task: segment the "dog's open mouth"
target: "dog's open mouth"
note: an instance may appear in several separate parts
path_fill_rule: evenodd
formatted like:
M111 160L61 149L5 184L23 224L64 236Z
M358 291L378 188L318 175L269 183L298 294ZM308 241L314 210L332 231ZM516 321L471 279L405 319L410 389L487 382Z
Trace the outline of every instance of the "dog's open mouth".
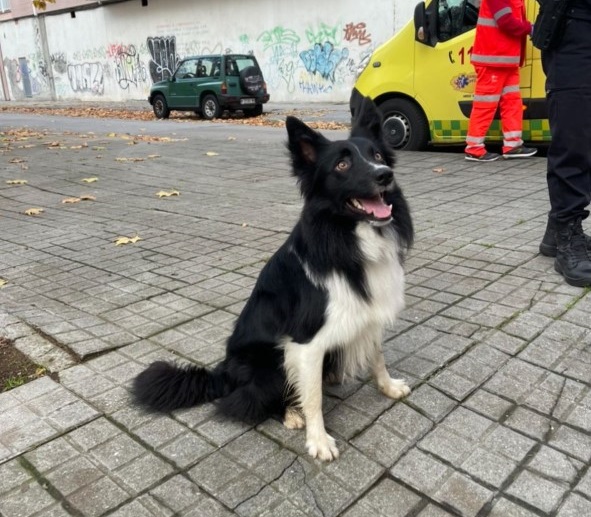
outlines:
M392 205L386 205L381 194L370 198L351 198L347 203L351 210L356 213L363 214L372 220L379 221L389 221L392 216Z

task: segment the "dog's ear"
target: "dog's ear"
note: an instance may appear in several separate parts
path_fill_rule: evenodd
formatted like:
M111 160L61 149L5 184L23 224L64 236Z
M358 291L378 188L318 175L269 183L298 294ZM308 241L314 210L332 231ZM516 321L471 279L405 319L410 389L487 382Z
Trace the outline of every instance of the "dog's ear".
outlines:
M308 197L313 190L317 176L316 172L320 152L323 147L329 145L331 142L322 135L308 126L298 118L289 116L286 120L286 126L288 134L288 139L287 146L290 152L292 160L292 167L293 174L297 177L303 197Z
M319 133L308 126L302 121L296 117L288 116L286 120L286 126L288 134L288 147L291 154L296 175L302 170L315 165L317 161L319 149L329 141Z
M383 140L382 123L383 121L381 113L373 101L368 97L363 97L356 107L355 116L352 122L353 127L351 133L351 137L364 137L379 141Z

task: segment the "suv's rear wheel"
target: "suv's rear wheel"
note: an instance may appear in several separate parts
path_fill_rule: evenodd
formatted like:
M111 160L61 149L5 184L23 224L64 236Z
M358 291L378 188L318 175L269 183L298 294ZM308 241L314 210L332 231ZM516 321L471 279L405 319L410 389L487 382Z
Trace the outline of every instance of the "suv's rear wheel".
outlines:
M201 114L205 119L210 120L217 118L221 115L221 109L218 101L215 95L211 94L207 94L202 100L201 105Z
M170 114L170 110L167 104L165 97L161 94L156 94L153 99L153 110L156 117L160 119L164 119L168 118Z
M426 148L429 138L429 130L428 123L422 111L416 104L409 100L400 98L396 98L385 101L378 106L381 111L384 119L383 123L384 135L386 141L393 149L418 151Z
M250 95L255 95L263 88L264 84L263 76L260 70L255 66L250 66L243 69L240 73L240 86L244 92Z

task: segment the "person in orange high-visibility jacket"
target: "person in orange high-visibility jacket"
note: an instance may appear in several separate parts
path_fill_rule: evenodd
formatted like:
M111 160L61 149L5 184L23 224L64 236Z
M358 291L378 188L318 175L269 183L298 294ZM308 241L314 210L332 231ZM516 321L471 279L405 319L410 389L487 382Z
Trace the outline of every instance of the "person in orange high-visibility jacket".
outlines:
M532 25L526 18L524 0L482 0L476 27L476 34L471 56L471 63L475 67L476 77L475 91L466 141L465 156L468 161L494 161L500 157L498 153L487 152L485 145L485 137L498 107L500 106L503 141L502 153L504 158L520 158L535 155L537 149L523 147L522 132L523 109L519 85L519 67L523 65L527 37L532 31Z

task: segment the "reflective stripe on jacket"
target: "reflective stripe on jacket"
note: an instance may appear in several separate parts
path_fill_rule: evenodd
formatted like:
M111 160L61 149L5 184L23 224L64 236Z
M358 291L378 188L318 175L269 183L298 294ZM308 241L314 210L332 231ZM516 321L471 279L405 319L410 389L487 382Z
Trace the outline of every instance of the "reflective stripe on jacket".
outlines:
M528 27L532 27L527 20L523 0L482 0L477 23L475 40L471 57L471 64L476 65L503 67L523 66ZM508 18L513 18L511 25L511 32L507 31L506 27L501 28L498 24L505 25Z

